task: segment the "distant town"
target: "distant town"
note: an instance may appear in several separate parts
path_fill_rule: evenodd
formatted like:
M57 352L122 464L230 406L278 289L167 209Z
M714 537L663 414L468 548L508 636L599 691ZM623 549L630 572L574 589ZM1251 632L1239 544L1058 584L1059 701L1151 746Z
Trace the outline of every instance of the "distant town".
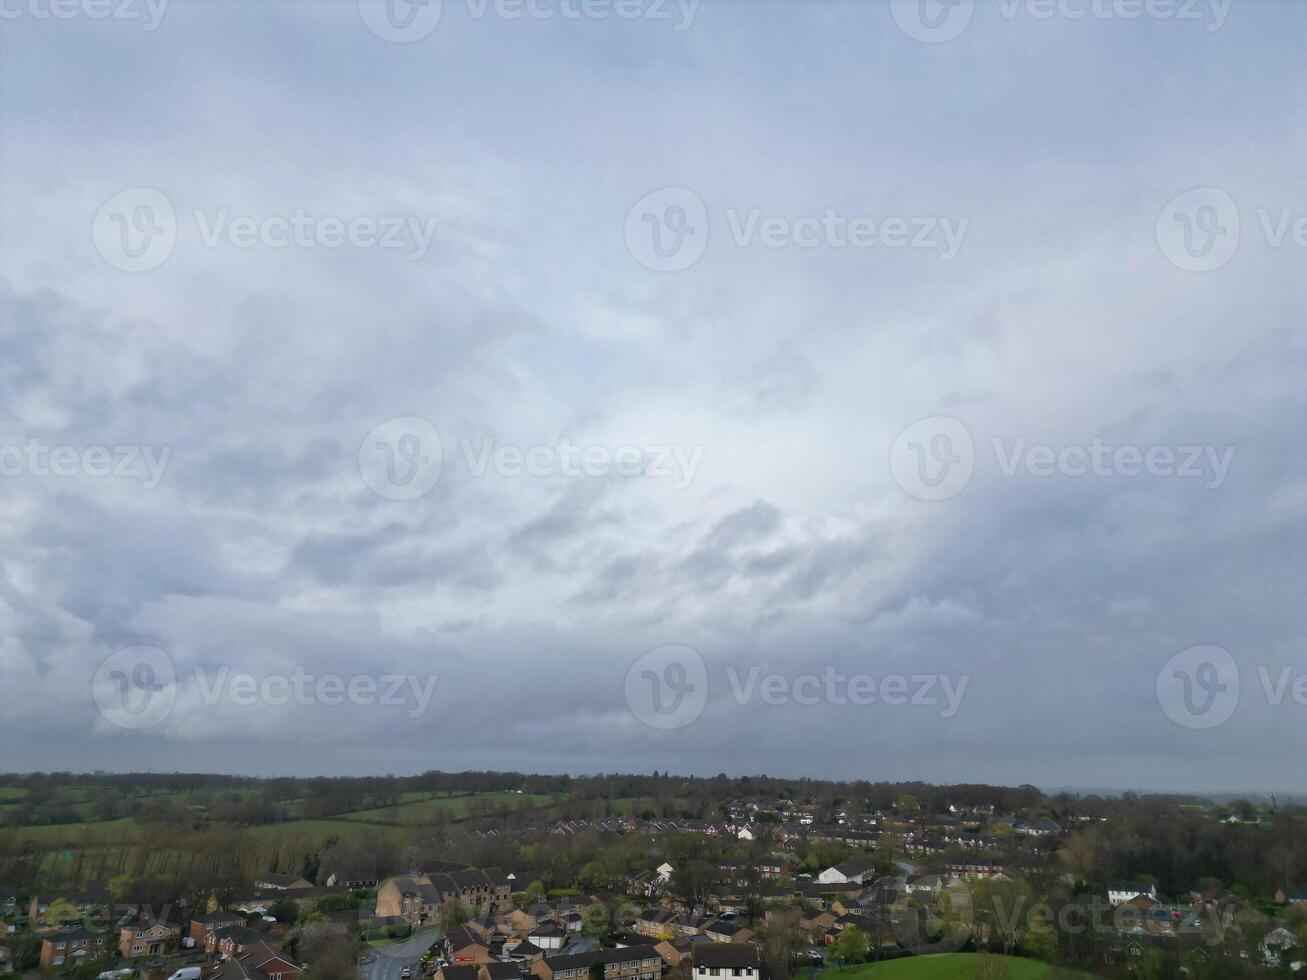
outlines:
M0 862L5 930L0 960L4 973L76 980L617 980L758 980L801 975L1200 977L1284 976L1307 961L1307 868L1303 811L1295 805L1181 797L1044 795L1038 789L661 775L575 777L433 772L417 776L358 779L268 779L182 774L0 776Z

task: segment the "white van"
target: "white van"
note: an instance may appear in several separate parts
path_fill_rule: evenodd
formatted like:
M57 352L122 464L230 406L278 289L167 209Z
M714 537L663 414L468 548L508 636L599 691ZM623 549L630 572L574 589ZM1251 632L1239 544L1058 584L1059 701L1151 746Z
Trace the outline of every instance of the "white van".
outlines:
M200 980L201 974L201 968L198 966L190 966L179 969L170 976L169 980Z

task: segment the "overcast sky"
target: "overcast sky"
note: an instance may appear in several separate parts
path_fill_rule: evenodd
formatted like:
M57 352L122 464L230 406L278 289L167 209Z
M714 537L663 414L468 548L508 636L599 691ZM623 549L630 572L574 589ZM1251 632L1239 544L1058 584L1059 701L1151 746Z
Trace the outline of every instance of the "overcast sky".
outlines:
M53 18L46 0L4 0L0 25L0 291L0 769L199 769L253 773L361 773L479 768L582 772L659 770L1183 789L1303 790L1307 660L1307 466L1304 461L1307 73L1301 55L1307 9L1285 0L1186 3L1141 16L1130 2L1054 6L895 4L539 0L519 18L508 1L450 0L420 8L339 2L78 0Z

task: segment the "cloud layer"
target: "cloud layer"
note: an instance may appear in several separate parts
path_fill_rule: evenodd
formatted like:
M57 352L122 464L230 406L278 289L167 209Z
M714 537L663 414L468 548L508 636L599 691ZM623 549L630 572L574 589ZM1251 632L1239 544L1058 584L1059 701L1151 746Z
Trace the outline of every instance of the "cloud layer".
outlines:
M938 44L913 40L882 5L705 3L670 18L525 16L446 0L434 30L406 44L379 39L354 3L221 4L172 2L153 31L124 18L42 18L22 4L0 30L0 350L0 661L8 687L0 723L3 768L178 768L269 773L484 768L581 772L660 769L1158 788L1300 790L1305 706L1266 695L1257 669L1306 671L1303 261L1291 222L1306 214L1298 46L1307 12L1289 4L1234 4L1223 21L1030 15L1025 6L977 7L961 36ZM1241 683L1237 711L1212 729L1185 728L1158 706L1158 671L1176 652L1205 643L1230 651ZM1159 213L1184 190L1217 187L1238 205L1240 247L1222 268L1186 272L1158 244ZM699 715L684 727L651 728L626 696L627 672L645 652L674 643L698 651L707 685ZM103 676L106 657L144 644L164 652L170 710L149 728L126 728L93 697L95 683L146 691L145 675ZM264 681L298 674L436 679L429 703L280 702ZM157 268L129 273L105 259L117 233L141 234L134 208L97 221L102 205L134 187L164 194L176 239ZM955 418L972 440L970 480L946 499L920 500L910 474L958 445L899 438L917 419ZM1196 458L1192 476L1109 455L1105 473L1071 471L1092 445ZM912 699L920 675L967 682L955 714ZM869 678L870 704L800 693L829 674ZM895 242L899 219L908 232L966 227L955 252ZM407 247L334 241L332 222L366 232L365 218ZM677 272L649 268L675 241L677 227L701 256ZM635 203L666 187L690 205L686 223L660 205L647 223ZM214 684L246 673L263 687L249 703ZM856 218L869 219L870 245L838 244ZM909 703L886 703L885 677L906 678ZM405 500L409 465L435 481ZM734 680L779 677L742 700ZM385 427L416 416L439 436Z

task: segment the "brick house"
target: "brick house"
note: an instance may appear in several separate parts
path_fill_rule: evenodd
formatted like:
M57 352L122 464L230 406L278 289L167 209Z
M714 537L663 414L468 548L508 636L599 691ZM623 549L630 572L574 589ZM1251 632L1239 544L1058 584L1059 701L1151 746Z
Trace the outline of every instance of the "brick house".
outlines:
M296 980L303 971L303 967L293 961L282 952L266 944L258 944L240 955L225 961L210 980Z
M588 980L590 968L595 963L602 963L604 980L660 980L665 961L653 946L635 946L608 950L597 950L592 952L566 956L545 957L532 965L531 972L541 980Z
M375 912L376 916L401 916L415 927L436 921L444 908L460 904L476 915L487 915L511 907L511 882L499 869L466 869L435 873L399 875L385 880L378 888Z
M181 932L180 925L145 915L137 918L121 927L119 935L119 952L122 958L128 959L159 956L175 948L179 943Z
M91 931L80 926L75 928L46 935L42 940L40 955L40 967L42 971L68 969L83 962L91 962L108 954L108 939L105 933Z
M188 933L189 937L199 945L206 945L207 936L230 926L245 926L246 918L238 912L216 911L191 920Z
M279 937L242 925L231 925L206 935L204 946L207 953L217 952L228 958L236 957L261 945L280 950L282 943Z

